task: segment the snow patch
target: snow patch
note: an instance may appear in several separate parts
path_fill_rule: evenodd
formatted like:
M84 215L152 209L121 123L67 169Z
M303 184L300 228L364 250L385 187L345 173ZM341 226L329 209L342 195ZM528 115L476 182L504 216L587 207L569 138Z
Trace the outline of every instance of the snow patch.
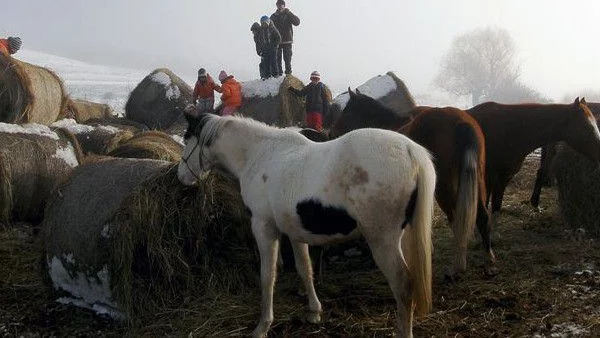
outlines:
M73 134L77 135L78 134L90 132L94 130L94 127L87 125L82 124L78 124L74 119L61 119L51 124L52 127L58 128L62 128L66 129Z
M168 74L167 74L163 72L157 72L151 76L151 80L160 84L161 84L166 87L166 86L170 86L172 82L171 79Z
M185 147L185 141L183 137L178 135L171 135L172 139L174 140L181 145Z
M72 167L76 167L79 163L76 156L75 151L72 145L70 143L68 146L62 147L57 147L56 152L56 153L51 157L63 160L66 164Z
M277 96L284 79L285 77L281 76L276 78L271 78L264 80L259 80L261 79L241 83L242 89L242 95L247 98L252 97L260 97L265 98L271 96Z
M9 133L13 133L30 134L37 135L54 139L59 141L59 136L54 132L47 126L35 123L29 124L25 124L21 125L5 123L0 123L0 132Z
M372 78L362 85L356 88L362 93L375 99L381 98L387 95L391 92L397 89L397 84L391 76L387 75L380 75ZM337 104L343 111L349 99L349 95L347 92L339 95L333 100L333 104Z
M574 323L565 323L561 324L557 324L553 325L548 336L543 334L537 333L532 336L535 338L543 338L547 337L556 338L564 338L571 337L582 336L589 333L589 330L582 326Z
M180 91L178 87L174 85L172 85L167 89L166 94L166 96L168 100L178 99L181 95Z
M97 128L103 131L105 131L112 134L115 134L121 131L120 129L114 126L106 125L100 125L102 126L98 126Z

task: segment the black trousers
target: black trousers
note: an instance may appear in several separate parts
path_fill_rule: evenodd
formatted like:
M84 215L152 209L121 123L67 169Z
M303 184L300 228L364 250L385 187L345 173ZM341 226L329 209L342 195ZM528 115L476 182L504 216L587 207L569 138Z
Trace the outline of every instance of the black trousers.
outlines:
M282 58L285 63L285 74L291 74L292 72L291 62L292 56L292 43L285 44L280 44L277 50L277 61L278 71L277 75L282 75L283 71Z
M262 57L263 78L268 78L277 76L277 68L276 49L264 50Z

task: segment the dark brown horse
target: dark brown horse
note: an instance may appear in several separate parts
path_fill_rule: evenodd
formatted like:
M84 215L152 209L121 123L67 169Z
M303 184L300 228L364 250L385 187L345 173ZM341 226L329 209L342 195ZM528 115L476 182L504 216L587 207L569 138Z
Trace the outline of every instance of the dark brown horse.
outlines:
M484 181L485 173L485 146L482 132L475 120L464 111L453 108L418 107L407 117L398 115L375 100L359 93L354 93L349 88L350 98L340 118L334 123L330 135L335 138L355 129L371 127L395 130L404 134L430 151L434 156L434 162L438 176L436 187L436 201L447 216L453 230L456 249L456 253L452 268L449 272L450 277L466 269L466 260L467 246L476 224L482 237L487 258L486 271L495 260L491 244L491 227L488 213L485 204L486 190Z
M491 102L483 103L468 110L482 128L485 136L487 158L486 181L488 190L487 203L491 202L493 212L500 211L505 189L511 179L519 170L526 155L530 153L537 148L553 142L563 141L584 155L591 160L596 161L600 160L600 134L593 115L584 100L577 99L571 104L519 104L507 105Z

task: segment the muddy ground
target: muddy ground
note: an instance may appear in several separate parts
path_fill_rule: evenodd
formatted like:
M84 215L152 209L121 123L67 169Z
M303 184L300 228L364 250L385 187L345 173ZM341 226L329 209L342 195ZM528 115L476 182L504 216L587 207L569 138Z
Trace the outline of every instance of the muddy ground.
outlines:
M444 266L451 258L450 233L443 216L436 210L434 229L434 305L432 313L415 321L414 334L419 337L600 337L600 242L585 236L571 236L559 213L555 188L545 189L542 195L540 212L534 211L528 203L537 162L531 157L507 190L503 214L497 220L494 237L498 273L490 278L484 275L482 265L483 257L479 239L473 240L469 253L469 270L461 280L451 284L443 279ZM250 334L259 316L259 290L256 286L226 294L189 294L161 312L144 315L134 324L121 325L87 311L56 303L40 266L41 248L35 228L24 223L10 229L0 230L0 336L96 336L236 336ZM326 254L317 279L317 290L324 309L324 322L319 325L306 323L303 318L306 300L298 294L299 279L294 272L282 272L277 283L275 299L275 320L270 336L324 337L388 336L392 334L394 303L391 293L382 275L375 267L368 252L351 250L347 255Z

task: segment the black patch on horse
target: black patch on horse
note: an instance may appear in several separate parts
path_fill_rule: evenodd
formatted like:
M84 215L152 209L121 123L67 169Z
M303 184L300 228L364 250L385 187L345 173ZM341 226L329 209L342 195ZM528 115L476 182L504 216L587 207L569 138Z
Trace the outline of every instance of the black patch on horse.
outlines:
M416 205L416 201L418 196L418 190L416 186L415 188L411 194L409 201L405 210L405 219L403 223L402 224L402 229L404 229L408 223L412 223L413 218Z
M304 128L299 131L303 135L307 138L315 142L325 142L329 140L328 136L327 135L316 130L311 128Z
M193 136L198 136L202 129L206 123L210 118L209 114L204 113L197 117L191 116L187 114L184 114L186 119L188 123L188 127L184 135L184 139L186 140Z
M303 228L313 234L320 235L332 235L336 234L349 235L357 226L357 222L342 208L330 206L323 206L321 202L313 199L298 202L296 207L296 211L301 220Z

